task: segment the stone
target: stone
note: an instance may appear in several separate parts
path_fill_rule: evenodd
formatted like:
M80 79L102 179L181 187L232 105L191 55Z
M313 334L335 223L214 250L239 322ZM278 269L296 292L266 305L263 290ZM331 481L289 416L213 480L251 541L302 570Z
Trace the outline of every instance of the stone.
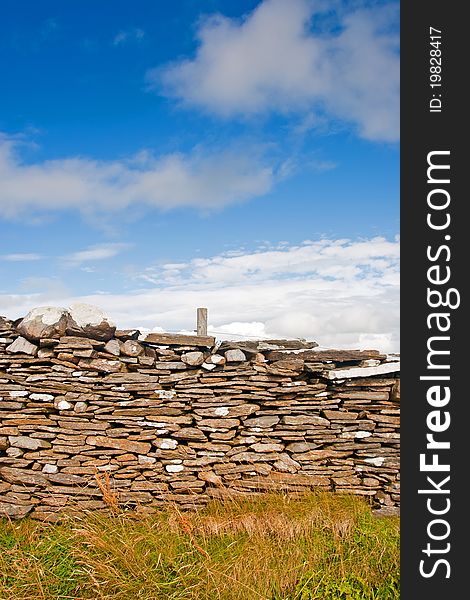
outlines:
M9 436L9 441L11 446L18 448L33 450L36 450L40 448L46 449L47 448L51 448L51 443L45 440L35 438L31 438L27 436Z
M211 347L215 345L215 338L210 336L202 336L179 334L157 333L152 333L146 335L143 339L143 341L157 345L194 346Z
M286 425L300 426L304 425L315 426L319 426L321 425L327 428L330 426L330 420L314 415L289 415L282 418L282 422Z
M245 420L244 423L246 427L255 428L257 427L262 428L270 428L279 423L281 417L274 415L262 416L250 418Z
M338 420L357 420L359 413L355 412L338 411L332 410L323 410L322 413L327 419L331 421Z
M283 453L279 456L278 460L274 462L274 468L281 472L296 473L301 467L300 463L291 458L288 454Z
M226 361L225 357L219 354L213 354L208 358L208 362L209 360L211 364L218 365L224 365Z
M170 473L178 473L183 471L185 467L181 464L170 464L165 466L165 470Z
M164 450L175 450L178 445L178 441L170 438L161 438L159 439L154 441L153 443L156 447L161 449Z
M230 350L225 351L225 358L226 362L242 362L246 361L246 356L244 352L238 349L234 349Z
M281 452L284 448L282 444L274 443L256 443L251 446L251 448L256 452Z
M54 396L50 394L42 393L33 393L28 397L33 401L46 402L50 402L54 400Z
M21 353L26 354L31 356L35 356L38 351L38 347L30 342L22 336L18 336L8 347L7 345L6 351L12 353Z
M296 359L300 359L311 362L323 362L327 361L340 362L349 362L360 361L370 359L385 359L386 355L376 350L301 350L297 352L270 351L266 353L266 357L271 361L283 360L288 358Z
M271 366L278 369L290 370L298 372L302 371L304 367L304 362L302 359L298 359L290 358L292 359L278 360L270 364Z
M318 447L318 444L316 444L305 442L294 442L292 443L291 443L286 446L286 450L293 453L302 453L314 449Z
M106 448L112 448L130 452L134 452L138 454L146 454L150 451L151 447L150 443L129 440L124 438L113 438L105 436L88 436L86 439L86 445L95 446Z
M127 330L116 329L115 333L115 337L122 341L133 340L137 340L139 337L141 332L139 330L135 329L125 329Z
M109 353L115 356L120 356L121 352L120 348L120 344L118 340L116 339L112 339L107 342L106 343L104 347L104 351Z
M98 359L81 359L78 365L79 369L110 373L115 373L121 371L122 362L116 360Z
M240 425L240 421L237 419L233 419L229 418L225 419L219 418L221 419L203 419L198 422L197 425L200 428L206 428L214 430L227 429L238 427Z
M369 367L365 367L334 369L323 372L322 376L330 380L343 379L360 378L393 373L400 373L400 362L396 361L397 362L389 362L383 363L377 366Z
M206 362L205 362L201 365L202 367L202 368L208 371L210 371L216 368L217 365L212 363Z
M200 441L204 441L207 439L205 435L202 431L195 427L186 427L188 428L183 428L177 431L173 434L176 438L180 439Z
M82 303L76 303L69 308L66 327L66 331L67 335L82 337L89 337L93 339L107 342L113 337L116 329L115 324L106 316L102 310L95 306Z
M198 478L206 482L216 486L221 486L223 485L223 481L221 477L213 472L214 471L200 471L198 474Z
M201 352L197 351L193 351L181 355L181 361L191 366L201 366L204 361L204 354Z
M58 398L55 399L54 404L55 408L59 410L70 410L74 406L66 400Z
M74 412L79 413L87 412L86 411L88 407L88 406L86 402L79 401L75 403L74 408Z
M0 478L12 484L25 485L35 485L46 486L48 482L46 478L36 472L26 469L4 467L0 467Z
M135 357L139 356L144 353L144 349L142 345L136 340L128 340L122 344L120 350L123 355L131 357Z
M64 335L67 323L68 313L65 308L49 306L34 308L21 321L16 328L19 334L32 341L38 341L42 338L56 339Z
M5 451L9 446L8 438L5 436L0 436L0 451Z
M156 463L157 459L154 457L152 457L144 455L138 455L138 461L139 465L151 465Z
M14 519L18 519L23 518L29 513L30 513L34 506L33 504L23 504L19 505L2 502L0 498L0 517L5 517Z
M48 474L57 473L58 469L57 465L46 463L42 469L42 472Z
M194 411L197 415L209 417L223 417L227 416L231 418L235 418L243 416L247 416L259 410L259 405L245 403L247 404L243 404L234 406L225 406L215 407L203 409L196 409Z

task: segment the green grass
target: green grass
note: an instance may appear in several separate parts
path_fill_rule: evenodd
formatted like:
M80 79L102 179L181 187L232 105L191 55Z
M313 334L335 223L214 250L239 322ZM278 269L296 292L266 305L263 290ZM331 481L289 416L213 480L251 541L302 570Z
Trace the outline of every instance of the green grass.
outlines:
M180 513L176 507L169 507L153 515L137 519L128 513L113 515L91 513L65 518L59 524L43 524L28 518L18 522L0 521L0 600L120 599L125 600L257 600L399 600L399 520L395 517L376 519L367 504L360 498L321 493L311 493L299 497L271 494L247 501L212 503L198 512Z

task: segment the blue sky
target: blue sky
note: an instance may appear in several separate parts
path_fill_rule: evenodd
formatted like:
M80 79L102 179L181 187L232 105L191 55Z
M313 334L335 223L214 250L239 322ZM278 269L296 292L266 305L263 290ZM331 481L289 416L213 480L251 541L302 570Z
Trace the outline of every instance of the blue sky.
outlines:
M0 313L16 319L36 305L69 305L77 300L97 304L121 325L160 330L192 330L196 306L208 306L211 330L235 335L308 337L328 346L398 348L399 112L398 4L389 2L282 0L101 1L4 0L0 20Z

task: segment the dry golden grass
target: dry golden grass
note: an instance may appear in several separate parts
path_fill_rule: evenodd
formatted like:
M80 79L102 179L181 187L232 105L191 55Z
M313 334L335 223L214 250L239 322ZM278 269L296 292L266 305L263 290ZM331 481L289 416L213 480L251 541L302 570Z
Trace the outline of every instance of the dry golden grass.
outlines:
M67 517L59 524L42 524L29 519L14 523L2 520L0 528L0 600L68 599L179 600L255 600L259 598L267 600L398 600L399 523L397 518L377 519L372 516L369 506L360 498L321 493L310 493L295 499L283 494L268 494L255 500L210 503L204 510L182 513L176 506L169 506L153 515L138 517L123 512L91 513Z

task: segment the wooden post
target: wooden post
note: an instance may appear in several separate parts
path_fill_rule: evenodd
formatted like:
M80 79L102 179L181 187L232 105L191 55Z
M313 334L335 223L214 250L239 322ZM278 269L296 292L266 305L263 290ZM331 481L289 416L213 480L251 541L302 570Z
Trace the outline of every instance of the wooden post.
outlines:
M207 308L197 308L197 336L207 336L207 316L208 312Z

